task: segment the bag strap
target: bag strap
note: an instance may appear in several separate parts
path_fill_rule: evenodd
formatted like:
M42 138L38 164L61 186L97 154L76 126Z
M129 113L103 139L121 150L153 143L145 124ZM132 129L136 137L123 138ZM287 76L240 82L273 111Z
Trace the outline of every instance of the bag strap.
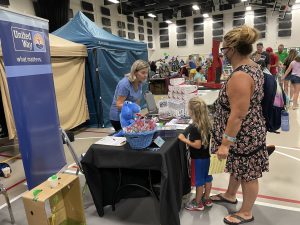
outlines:
M209 147L209 153L211 156L211 148L212 138L212 134L210 132L210 136Z

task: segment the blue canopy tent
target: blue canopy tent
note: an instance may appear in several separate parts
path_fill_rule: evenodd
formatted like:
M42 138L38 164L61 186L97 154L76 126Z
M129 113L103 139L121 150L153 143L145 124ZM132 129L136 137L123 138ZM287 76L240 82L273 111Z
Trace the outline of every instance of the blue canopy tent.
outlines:
M124 39L114 35L100 28L93 22L86 17L82 12L78 12L75 17L62 27L54 32L52 33L68 40L86 45L88 50L88 58L86 66L86 93L90 117L90 125L98 125L98 127L105 127L110 125L109 117L109 113L116 85L123 78L125 74L129 72L132 64L135 60L140 59L147 61L148 59L147 45L145 43Z

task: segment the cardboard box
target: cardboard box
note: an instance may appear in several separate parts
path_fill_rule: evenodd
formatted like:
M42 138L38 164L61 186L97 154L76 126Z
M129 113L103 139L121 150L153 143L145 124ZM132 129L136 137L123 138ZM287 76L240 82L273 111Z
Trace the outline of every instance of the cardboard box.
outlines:
M22 197L28 222L29 225L86 225L82 198L81 193L80 185L78 176L58 173L59 183L57 187L51 189L49 181L46 181L30 191L26 192ZM37 190L42 190L35 199L33 193Z

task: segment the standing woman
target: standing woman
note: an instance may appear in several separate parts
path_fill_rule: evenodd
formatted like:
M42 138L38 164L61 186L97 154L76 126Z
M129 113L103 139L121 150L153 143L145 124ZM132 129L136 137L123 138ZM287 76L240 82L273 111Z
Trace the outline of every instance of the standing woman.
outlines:
M149 67L148 63L142 60L137 60L132 65L130 73L125 75L125 77L119 81L117 85L110 110L110 120L113 127L116 131L122 129L120 122L120 112L125 101L130 101L139 104L142 97L142 83L147 80L148 74L148 67Z
M289 84L291 80L291 71L285 76L284 81L284 90L286 95L288 95L288 92L289 94L289 97L291 101L293 97L293 86ZM285 71L287 70L291 62L295 59L297 55L297 51L295 49L291 49L288 54L288 55L283 64L284 68L285 66ZM290 92L289 92L288 91L290 85Z
M260 66L250 59L250 55L253 49L252 44L257 41L259 35L256 29L244 25L233 29L224 36L223 47L221 50L228 63L233 66L233 72L225 83L220 91L219 96L214 105L215 107L214 119L212 131L212 152L216 153L219 159L227 159L225 172L230 173L230 178L228 188L225 193L211 196L211 200L215 202L225 202L233 204L237 204L236 194L240 185L242 186L243 198L243 202L240 210L225 217L224 222L228 224L237 224L246 223L254 220L252 209L258 194L258 178L262 177L262 173L268 170L269 162L266 147L266 130L265 121L262 112L261 102L264 94L263 91L264 77Z
M294 60L291 62L284 75L281 79L285 79L291 71L291 84L293 88L293 110L298 109L299 105L298 104L298 100L300 89L300 53L298 53Z

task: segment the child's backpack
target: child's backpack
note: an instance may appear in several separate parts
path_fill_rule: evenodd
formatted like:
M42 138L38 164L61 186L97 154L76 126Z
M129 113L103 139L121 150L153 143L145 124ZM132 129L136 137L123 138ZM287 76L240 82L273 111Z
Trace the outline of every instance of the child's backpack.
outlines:
M264 97L262 101L262 108L264 119L265 117L267 131L269 132L280 133L276 131L281 127L281 113L285 108L286 97L281 87L277 82L274 76L266 69L265 68L263 72L264 74Z

